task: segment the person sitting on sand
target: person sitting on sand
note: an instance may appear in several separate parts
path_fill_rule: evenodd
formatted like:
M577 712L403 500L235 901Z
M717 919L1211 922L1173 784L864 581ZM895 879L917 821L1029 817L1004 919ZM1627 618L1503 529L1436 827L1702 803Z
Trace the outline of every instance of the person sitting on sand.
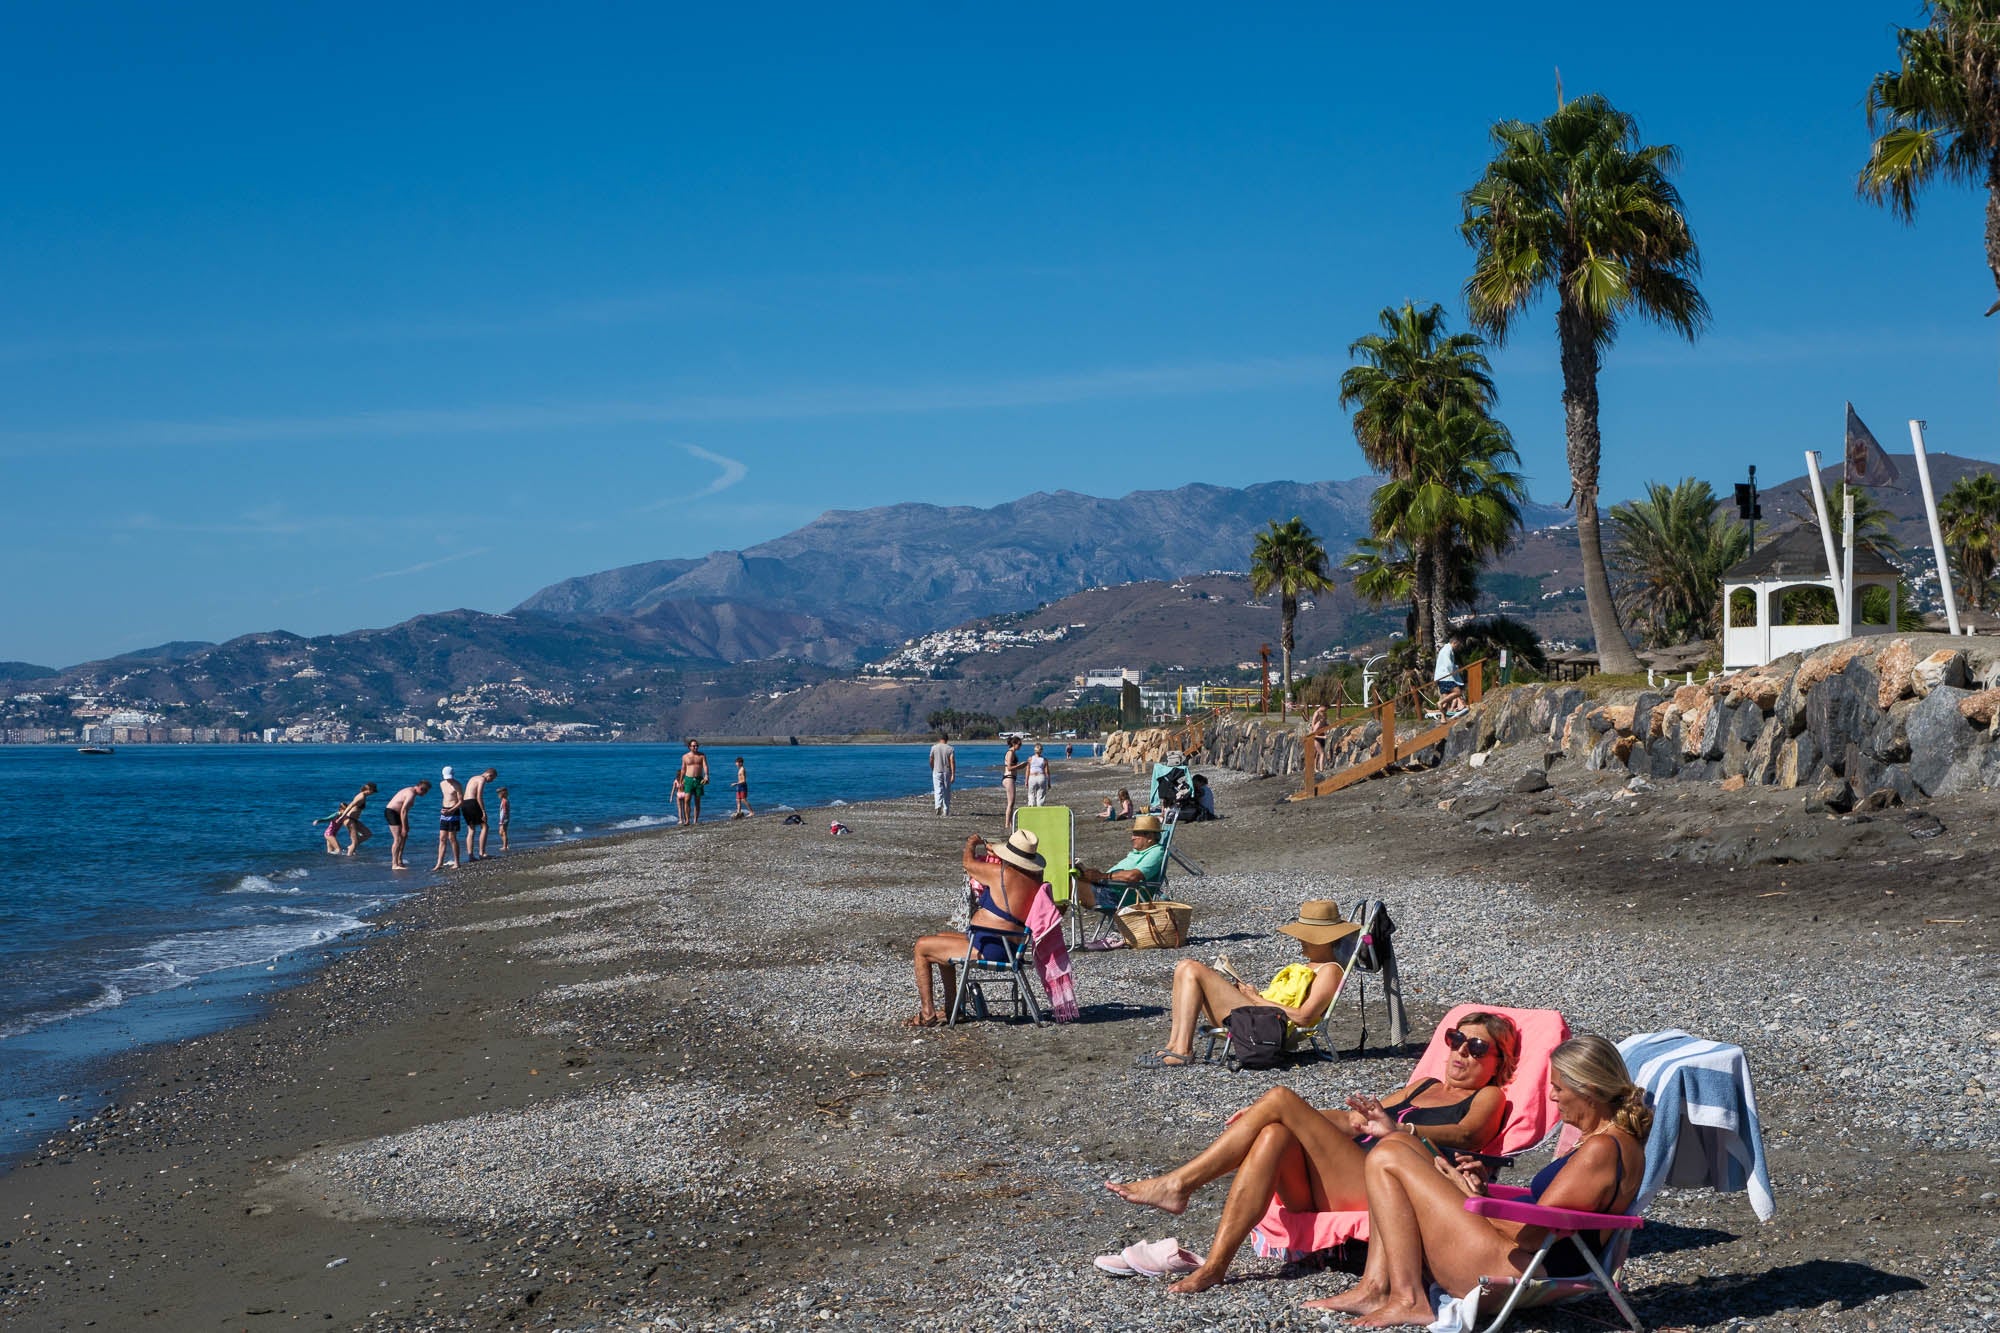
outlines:
M1491 1219L1464 1211L1464 1199L1488 1192L1484 1164L1461 1153L1436 1157L1413 1139L1396 1138L1367 1155L1364 1171L1371 1229L1367 1263L1359 1282L1342 1294L1307 1305L1358 1315L1357 1326L1427 1325L1435 1318L1427 1294L1431 1281L1452 1293L1464 1293L1487 1277L1520 1276L1545 1237L1544 1228ZM1530 1181L1528 1202L1585 1212L1619 1214L1631 1206L1644 1176L1644 1147L1653 1117L1615 1045L1599 1035L1587 1034L1562 1043L1551 1055L1550 1089L1562 1120L1582 1133L1577 1147L1543 1167ZM1544 1264L1546 1277L1584 1277L1590 1271L1576 1240L1557 1244ZM1607 1238L1600 1232L1586 1242L1600 1248Z
M373 835L361 819L369 796L379 790L374 782L365 782L357 794L326 819L325 840L327 854L343 854L336 835L343 826L348 829L348 842L344 854L352 857L358 846Z
M1149 814L1134 819L1131 831L1132 850L1109 868L1095 869L1079 863L1076 868L1077 881L1076 900L1085 908L1098 908L1101 888L1106 902L1113 902L1127 895L1125 886L1138 886L1145 883L1159 884L1164 872L1166 850L1161 841L1162 821L1156 816Z
M1032 831L1016 830L996 849L977 833L968 837L962 851L962 865L973 900L968 933L942 932L920 937L914 948L915 983L920 1004L919 1013L905 1022L909 1027L932 1027L945 1021L932 994L931 966L940 968L945 1004L957 991L956 964L965 956L969 945L976 945L982 958L1003 963L1007 955L1001 935L1022 935L1030 908L1045 879L1045 862L1038 849L1040 841Z
M1346 1107L1318 1111L1290 1088L1275 1088L1228 1120L1226 1130L1202 1153L1165 1174L1133 1183L1106 1182L1106 1187L1126 1201L1180 1214L1195 1191L1230 1172L1235 1173L1207 1261L1171 1289L1182 1293L1203 1290L1221 1281L1241 1244L1266 1211L1274 1191L1287 1208L1303 1211L1358 1211L1368 1206L1367 1161L1378 1144L1419 1134L1441 1149L1475 1150L1485 1145L1498 1130L1505 1111L1504 1089L1519 1061L1520 1037L1505 1015L1474 1011L1445 1036L1449 1049L1442 1080L1416 1079L1383 1099L1350 1096Z
M1232 1010L1250 1005L1267 1005L1284 1010L1287 1021L1298 1028L1307 1028L1318 1022L1339 986L1343 967L1335 960L1339 941L1360 933L1359 925L1342 920L1338 904L1327 899L1302 902L1298 917L1278 930L1298 940L1307 964L1314 974L1309 988L1296 1005L1281 1005L1248 984L1194 959L1183 958L1176 964L1172 985L1170 1040L1166 1049L1143 1059L1142 1063L1171 1068L1193 1064L1192 1047L1198 1019L1206 1015L1212 1024L1220 1024Z
M1192 779L1195 810L1193 817L1194 822L1215 820L1219 818L1216 807L1214 793L1206 776L1197 774Z
M1120 789L1117 794L1118 805L1115 819L1122 821L1132 819L1134 815L1134 806L1132 798L1128 790Z
M1106 796L1101 814L1101 819L1107 822L1113 821L1117 818L1116 811L1116 802L1114 797Z

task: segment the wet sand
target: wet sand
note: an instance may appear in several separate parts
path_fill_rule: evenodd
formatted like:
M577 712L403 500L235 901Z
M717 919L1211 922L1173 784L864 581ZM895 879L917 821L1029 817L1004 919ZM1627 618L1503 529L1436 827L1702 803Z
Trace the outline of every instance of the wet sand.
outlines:
M1359 1057L1265 1074L1134 1069L1132 1057L1161 1045L1171 952L1086 955L1076 965L1084 1022L1041 1030L994 1021L914 1034L909 941L950 916L962 837L998 831L998 793L975 791L944 821L923 798L841 808L850 836L761 816L511 857L459 873L394 913L380 937L274 1001L264 1020L136 1059L108 1108L0 1179L0 1316L10 1328L636 1329L641 1327L1330 1327L1299 1305L1350 1280L1242 1255L1223 1287L1190 1299L1096 1275L1090 1256L1168 1233L1204 1250L1222 1197L1214 1187L1177 1220L1121 1205L1098 1182L1161 1169L1205 1144L1227 1112L1280 1082L1319 1102L1400 1085L1415 1054L1385 1050L1379 1006ZM1668 1191L1626 1270L1638 1311L1652 1328L1972 1328L2000 1310L1995 1174L2000 1032L1993 961L1993 796L1934 803L1936 837L1893 810L1861 823L1805 814L1798 794L1728 794L1699 783L1620 797L1618 784L1559 763L1546 793L1510 794L1509 759L1481 770L1394 777L1309 804L1284 804L1280 782L1215 774L1225 820L1181 829L1179 845L1210 871L1173 884L1196 907L1194 952L1268 975L1294 951L1271 932L1306 895L1389 900L1417 1035L1458 1000L1552 1006L1611 1037L1671 1025L1744 1045L1756 1078L1780 1213L1760 1226L1742 1197ZM1079 761L1058 767L1056 795L1086 815L1130 776ZM1079 818L1080 855L1094 861L1124 846L1123 830ZM1601 1305L1535 1317L1543 1328L1595 1328ZM1336 1022L1345 1047L1361 1037L1352 1008Z

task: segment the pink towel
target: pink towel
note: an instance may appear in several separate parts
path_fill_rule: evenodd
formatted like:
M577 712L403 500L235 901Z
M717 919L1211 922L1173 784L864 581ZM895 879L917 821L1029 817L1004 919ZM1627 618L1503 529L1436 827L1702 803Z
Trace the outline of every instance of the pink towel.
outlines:
M1038 891L1027 916L1026 925L1033 939L1035 962L1050 1002L1053 1018L1058 1022L1073 1022L1081 1015L1076 1001L1067 946L1063 936L1061 911L1055 906L1049 885L1044 883Z

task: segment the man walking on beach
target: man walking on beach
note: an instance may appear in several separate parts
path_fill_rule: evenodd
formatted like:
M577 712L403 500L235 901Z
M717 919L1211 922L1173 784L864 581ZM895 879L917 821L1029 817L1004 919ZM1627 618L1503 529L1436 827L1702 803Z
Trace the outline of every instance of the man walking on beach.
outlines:
M466 861L485 859L487 823L484 801L484 789L487 783L497 777L497 770L489 768L470 779L466 784L460 808L465 827Z
M699 740L689 739L687 752L682 758L676 785L676 796L680 824L699 824L701 798L709 779L708 761L700 749Z
M390 830L392 841L392 870L408 869L404 861L404 853L408 838L409 824L415 799L427 793L432 788L429 780L421 780L415 784L401 789L391 797L385 809L385 820Z
M457 867L459 863L459 847L460 811L463 798L463 788L454 780L452 766L443 766L440 785L441 803L437 857L432 870ZM452 854L448 863L445 856L448 845Z
M950 816L951 788L955 779L955 752L949 741L947 732L941 730L938 734L938 741L930 748L929 759L933 781L933 790L935 813L941 816Z

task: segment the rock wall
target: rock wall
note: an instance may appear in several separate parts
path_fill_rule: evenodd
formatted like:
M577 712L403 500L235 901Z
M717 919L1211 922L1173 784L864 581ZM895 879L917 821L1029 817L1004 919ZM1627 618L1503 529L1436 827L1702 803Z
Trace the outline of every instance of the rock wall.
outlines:
M1455 730L1442 746L1445 763L1505 745L1536 743L1582 762L1586 768L1661 779L1719 781L1726 787L1809 788L1814 800L1836 810L2000 786L2000 741L1993 728L2000 706L2000 644L1942 636L1857 638L1703 683L1591 699L1577 686L1541 685L1502 689L1482 700L1470 725Z

